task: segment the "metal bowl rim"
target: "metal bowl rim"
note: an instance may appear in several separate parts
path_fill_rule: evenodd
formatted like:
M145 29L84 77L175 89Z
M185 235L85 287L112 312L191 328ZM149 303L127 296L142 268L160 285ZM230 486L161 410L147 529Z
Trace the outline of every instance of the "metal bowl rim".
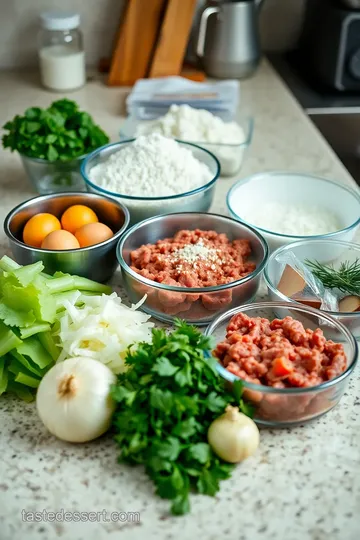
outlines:
M124 242L141 226L150 226L155 220L160 221L171 216L186 216L197 215L214 217L223 221L227 221L239 225L239 222L229 217L214 213L198 212L176 212L152 217L142 221L128 229L119 242L116 249L116 254L120 265L123 270L138 281L154 288L173 292L177 292L191 294L204 294L212 292L217 292L227 290L246 283L259 276L265 267L269 253L267 242L257 230L246 224L240 223L241 226L251 231L256 236L264 251L263 257L260 263L255 270L243 278L229 283L215 286L198 288L178 287L158 283L143 277L132 270L125 261L122 255Z
M62 253L77 253L89 251L117 241L127 228L130 221L130 214L126 206L120 202L100 194L81 192L58 192L60 193L40 195L29 199L19 204L10 211L5 218L3 228L6 235L9 239L25 250L34 252L60 255ZM10 231L10 222L19 211L27 207L30 207L37 202L46 201L50 199L63 197L64 196L83 196L91 198L100 198L105 199L118 207L123 211L124 217L124 223L120 229L110 238L103 242L82 248L79 248L67 250L53 250L31 247L16 238Z

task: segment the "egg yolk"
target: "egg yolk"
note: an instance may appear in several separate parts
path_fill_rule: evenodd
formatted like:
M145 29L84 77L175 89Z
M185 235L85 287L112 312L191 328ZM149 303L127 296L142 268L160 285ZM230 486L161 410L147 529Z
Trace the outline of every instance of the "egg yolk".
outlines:
M84 226L77 230L75 234L77 240L82 248L93 245L103 242L107 240L113 236L113 232L109 227L104 224L100 223L91 223Z
M51 232L56 231L61 229L61 225L59 220L53 215L48 213L39 213L28 220L24 228L23 233L23 239L24 243L28 245L33 247L40 248L43 241Z
M99 221L97 216L95 212L90 208L84 205L74 205L70 207L62 214L61 221L62 228L73 234L79 229L83 226L92 223L96 223Z
M41 245L41 249L58 250L67 250L76 249L80 248L80 244L74 235L64 230L58 230L50 233L43 241Z

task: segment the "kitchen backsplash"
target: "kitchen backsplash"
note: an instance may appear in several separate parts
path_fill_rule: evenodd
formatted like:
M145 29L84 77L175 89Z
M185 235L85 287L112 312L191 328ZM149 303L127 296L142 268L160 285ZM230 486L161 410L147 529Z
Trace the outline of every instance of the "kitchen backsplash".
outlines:
M19 67L30 67L37 64L36 51L36 39L38 27L38 16L41 11L55 9L60 7L64 10L75 11L81 13L81 27L84 32L87 61L88 65L96 65L99 59L110 55L114 39L121 17L124 4L124 0L60 0L6 0L0 0L1 13L0 24L0 69ZM284 50L290 48L296 41L300 28L305 0L264 0L260 21L262 41L264 50Z

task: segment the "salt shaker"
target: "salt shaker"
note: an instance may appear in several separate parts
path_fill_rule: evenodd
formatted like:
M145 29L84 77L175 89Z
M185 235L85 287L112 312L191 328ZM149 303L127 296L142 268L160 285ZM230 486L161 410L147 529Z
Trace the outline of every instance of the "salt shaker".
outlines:
M85 54L83 46L83 39L82 34L79 28L80 22L80 15L75 13L45 12L40 15L42 27L39 33L39 43L38 47L40 66L42 84L47 88L51 90L60 92L74 90L83 86L86 80L85 67Z

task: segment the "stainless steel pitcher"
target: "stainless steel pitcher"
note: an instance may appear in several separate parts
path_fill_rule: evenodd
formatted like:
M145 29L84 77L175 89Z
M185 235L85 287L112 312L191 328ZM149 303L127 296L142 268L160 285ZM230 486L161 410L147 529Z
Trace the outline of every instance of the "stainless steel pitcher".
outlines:
M197 55L201 59L203 67L207 75L218 78L245 78L251 75L256 69L260 61L261 53L258 20L258 14L263 0L226 0L215 5L207 7L201 15L197 45Z

